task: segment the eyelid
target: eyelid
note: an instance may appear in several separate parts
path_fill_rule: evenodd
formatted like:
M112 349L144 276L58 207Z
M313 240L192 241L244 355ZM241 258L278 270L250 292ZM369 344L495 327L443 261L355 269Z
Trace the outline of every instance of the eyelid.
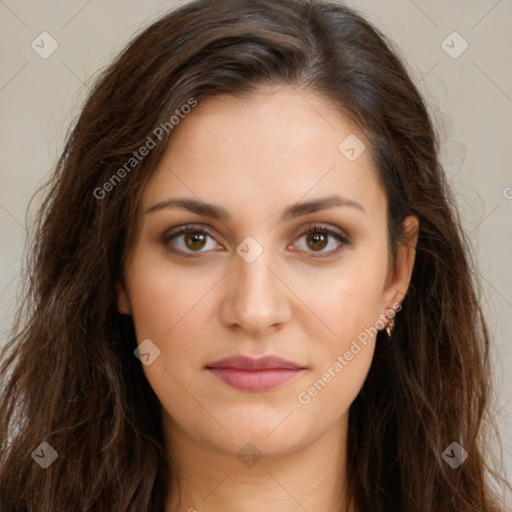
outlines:
M336 239L340 245L336 248L329 251L306 251L307 254L311 254L315 259L330 258L336 256L346 247L351 245L349 238L342 230L338 231L326 224L320 223L316 223L308 227L302 228L298 236L295 240L299 240L310 233L317 233L315 232L325 233L327 237Z
M298 240L310 233L321 232L325 233L329 238L335 238L341 246L336 249L324 252L322 251L305 251L317 258L326 258L335 255L346 246L352 245L349 238L342 230L338 231L326 224L316 223L307 227L303 227L295 238L293 244ZM222 245L215 238L210 231L211 227L203 224L185 224L166 231L162 237L162 242L166 247L173 238L178 237L184 234L197 232L205 235L215 241L218 245ZM198 257L211 251L183 251L179 249L168 249L170 252L188 257Z
M203 234L215 241L219 245L221 245L211 233L212 228L208 225L206 229L203 224L186 224L167 230L161 238L162 242L166 247L169 252L187 257L194 257L201 256L204 252L205 254L210 251L183 251L179 249L171 249L167 248L168 245L171 240L187 233L195 233L195 232Z

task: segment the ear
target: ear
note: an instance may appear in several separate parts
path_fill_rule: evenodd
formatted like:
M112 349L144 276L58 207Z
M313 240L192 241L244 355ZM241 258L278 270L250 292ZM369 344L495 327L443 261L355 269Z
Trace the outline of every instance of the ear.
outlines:
M122 283L118 282L115 286L116 293L117 299L117 308L119 313L129 315L131 314L131 307L128 295Z
M404 231L404 237L397 249L396 259L393 265L391 261L385 288L383 295L382 305L385 310L389 310L393 305L402 302L408 290L414 264L419 230L419 220L414 216L409 216L403 221Z

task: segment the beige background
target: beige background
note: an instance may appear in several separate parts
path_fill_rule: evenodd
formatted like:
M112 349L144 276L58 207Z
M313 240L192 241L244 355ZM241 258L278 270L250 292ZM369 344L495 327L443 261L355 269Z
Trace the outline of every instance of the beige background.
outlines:
M512 173L510 167L512 112L512 0L391 0L383 1L359 0L348 3L360 10L398 46L408 62L410 70L430 104L440 131L447 174L456 192L466 228L471 235L483 277L483 290L491 328L494 333L497 387L496 408L504 444L503 462L508 475L512 475L512 347L511 343L512 321ZM0 0L0 35L1 55L0 78L0 145L1 149L0 226L2 238L0 249L0 345L4 343L14 314L25 231L25 213L30 196L54 164L63 146L65 135L93 78L138 30L178 3L174 1L96 0ZM41 58L30 46L43 30L47 32L58 42L58 49L46 59ZM457 54L466 40L469 48L455 60L441 47L444 40ZM450 36L455 30L462 38Z

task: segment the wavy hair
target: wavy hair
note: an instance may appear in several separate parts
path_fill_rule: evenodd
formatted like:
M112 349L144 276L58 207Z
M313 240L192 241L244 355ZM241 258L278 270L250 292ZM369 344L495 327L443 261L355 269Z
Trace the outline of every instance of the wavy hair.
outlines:
M349 410L348 483L353 504L378 512L493 512L503 509L491 482L501 477L491 469L486 453L491 391L489 336L480 303L475 267L439 158L439 140L425 104L400 57L383 35L355 11L337 2L313 0L197 0L173 10L140 32L96 80L49 181L39 191L43 196L30 237L24 293L12 334L2 353L0 411L0 500L2 512L104 511L135 512L163 511L172 466L165 460L160 420L160 405L133 353L137 345L132 319L116 312L115 284L123 279L123 263L134 239L141 195L172 134L168 120L190 101L221 94L247 96L259 94L263 87L285 85L319 94L367 135L377 174L387 198L390 248L396 248L402 234L402 219L411 214L419 219L420 227L413 275L391 341L379 332L374 359L363 387ZM455 470L442 459L443 451L456 440L470 456ZM43 441L49 443L59 456L46 470L35 463L32 454ZM126 164L150 138L157 142L144 158L127 168Z

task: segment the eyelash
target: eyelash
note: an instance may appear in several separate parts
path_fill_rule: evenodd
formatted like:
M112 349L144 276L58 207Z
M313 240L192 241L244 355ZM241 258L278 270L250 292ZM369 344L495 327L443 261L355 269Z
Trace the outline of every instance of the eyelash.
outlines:
M315 225L306 229L299 235L299 239L311 233L321 233L334 238L339 241L341 245L336 249L326 252L316 252L315 258L322 258L332 256L336 254L346 246L351 245L349 240L344 235L333 230L326 226L320 225ZM201 227L196 225L186 225L166 233L162 236L162 242L167 248L171 240L180 236L180 235L192 233L205 235L213 239L214 238L208 231ZM198 257L201 253L207 251L192 251L192 252L173 249L166 249L171 252L182 255L186 257ZM315 255L315 250L311 252Z

